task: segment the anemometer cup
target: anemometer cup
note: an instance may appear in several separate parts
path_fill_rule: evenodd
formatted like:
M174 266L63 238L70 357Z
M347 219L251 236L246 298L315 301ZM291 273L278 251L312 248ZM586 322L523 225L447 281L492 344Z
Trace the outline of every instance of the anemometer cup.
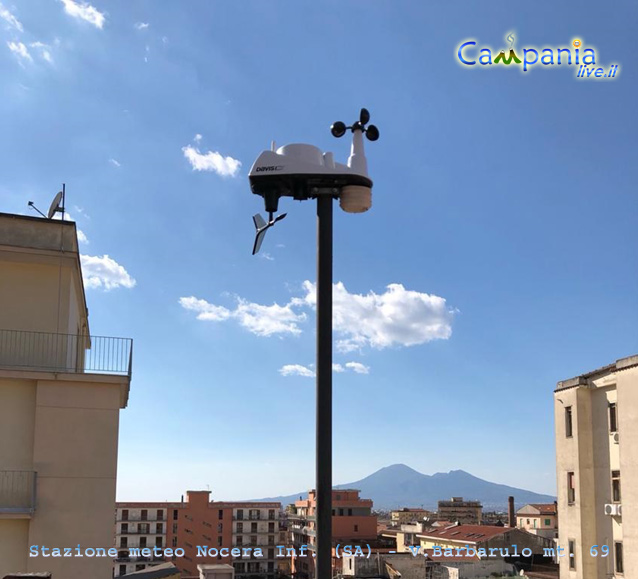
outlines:
M370 209L372 204L371 193L371 188L359 185L350 185L342 188L339 198L340 206L342 210L348 213L362 213Z

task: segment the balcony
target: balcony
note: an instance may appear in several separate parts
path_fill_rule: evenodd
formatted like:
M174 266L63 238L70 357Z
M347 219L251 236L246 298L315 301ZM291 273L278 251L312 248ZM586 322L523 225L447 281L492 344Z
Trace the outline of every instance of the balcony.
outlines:
M0 368L34 371L65 373L92 373L131 376L132 366L132 339L122 338L39 332L0 329Z
M7 516L11 518L30 518L33 514L35 510L36 498L36 487L37 473L30 471L0 471L0 517Z

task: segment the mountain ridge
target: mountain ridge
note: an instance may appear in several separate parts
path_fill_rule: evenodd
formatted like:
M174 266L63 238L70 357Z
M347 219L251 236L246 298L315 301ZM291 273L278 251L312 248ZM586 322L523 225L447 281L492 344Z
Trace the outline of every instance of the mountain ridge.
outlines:
M362 498L373 499L374 510L389 510L406 507L421 507L435 509L439 500L445 500L455 496L462 497L466 500L479 500L483 505L484 511L493 510L506 510L508 496L514 496L517 508L529 503L550 503L556 500L554 496L539 493L484 480L460 469L426 475L419 472L405 464L399 463L384 467L357 481L350 483L334 485L333 489L358 489ZM307 491L288 495L258 499L250 499L251 502L260 501L281 502L283 506L308 496Z

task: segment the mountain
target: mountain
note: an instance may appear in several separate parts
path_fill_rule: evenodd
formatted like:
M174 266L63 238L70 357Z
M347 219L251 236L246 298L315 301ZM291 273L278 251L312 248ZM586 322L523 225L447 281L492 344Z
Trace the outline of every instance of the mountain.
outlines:
M395 464L381 469L358 481L334 486L335 489L355 488L361 490L361 498L372 498L375 510L388 510L404 507L420 507L436 509L438 500L448 500L455 495L468 500L480 500L485 510L506 510L508 497L514 495L517 508L529 503L552 503L555 497L491 482L476 477L462 470L454 470L447 473L437 473L433 475L425 475L403 464ZM281 502L284 506L297 500L301 497L306 498L308 493L304 491L293 495L266 498L258 500Z

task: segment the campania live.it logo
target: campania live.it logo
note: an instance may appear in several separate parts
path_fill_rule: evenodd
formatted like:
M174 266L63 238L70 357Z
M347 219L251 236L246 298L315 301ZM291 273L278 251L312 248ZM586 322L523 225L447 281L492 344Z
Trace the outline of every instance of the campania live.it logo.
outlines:
M584 47L581 39L574 39L571 43L573 47L557 48L548 47L544 48L528 47L517 53L514 45L515 37L511 32L506 39L509 44L508 52L501 48L496 57L492 56L495 52L488 46L477 46L476 40L468 40L459 46L457 54L460 64L467 66L472 66L478 64L485 66L490 65L514 65L524 72L528 72L535 65L551 66L577 66L576 78L615 79L619 68L619 64L613 64L603 67L597 66L598 56L594 47Z

